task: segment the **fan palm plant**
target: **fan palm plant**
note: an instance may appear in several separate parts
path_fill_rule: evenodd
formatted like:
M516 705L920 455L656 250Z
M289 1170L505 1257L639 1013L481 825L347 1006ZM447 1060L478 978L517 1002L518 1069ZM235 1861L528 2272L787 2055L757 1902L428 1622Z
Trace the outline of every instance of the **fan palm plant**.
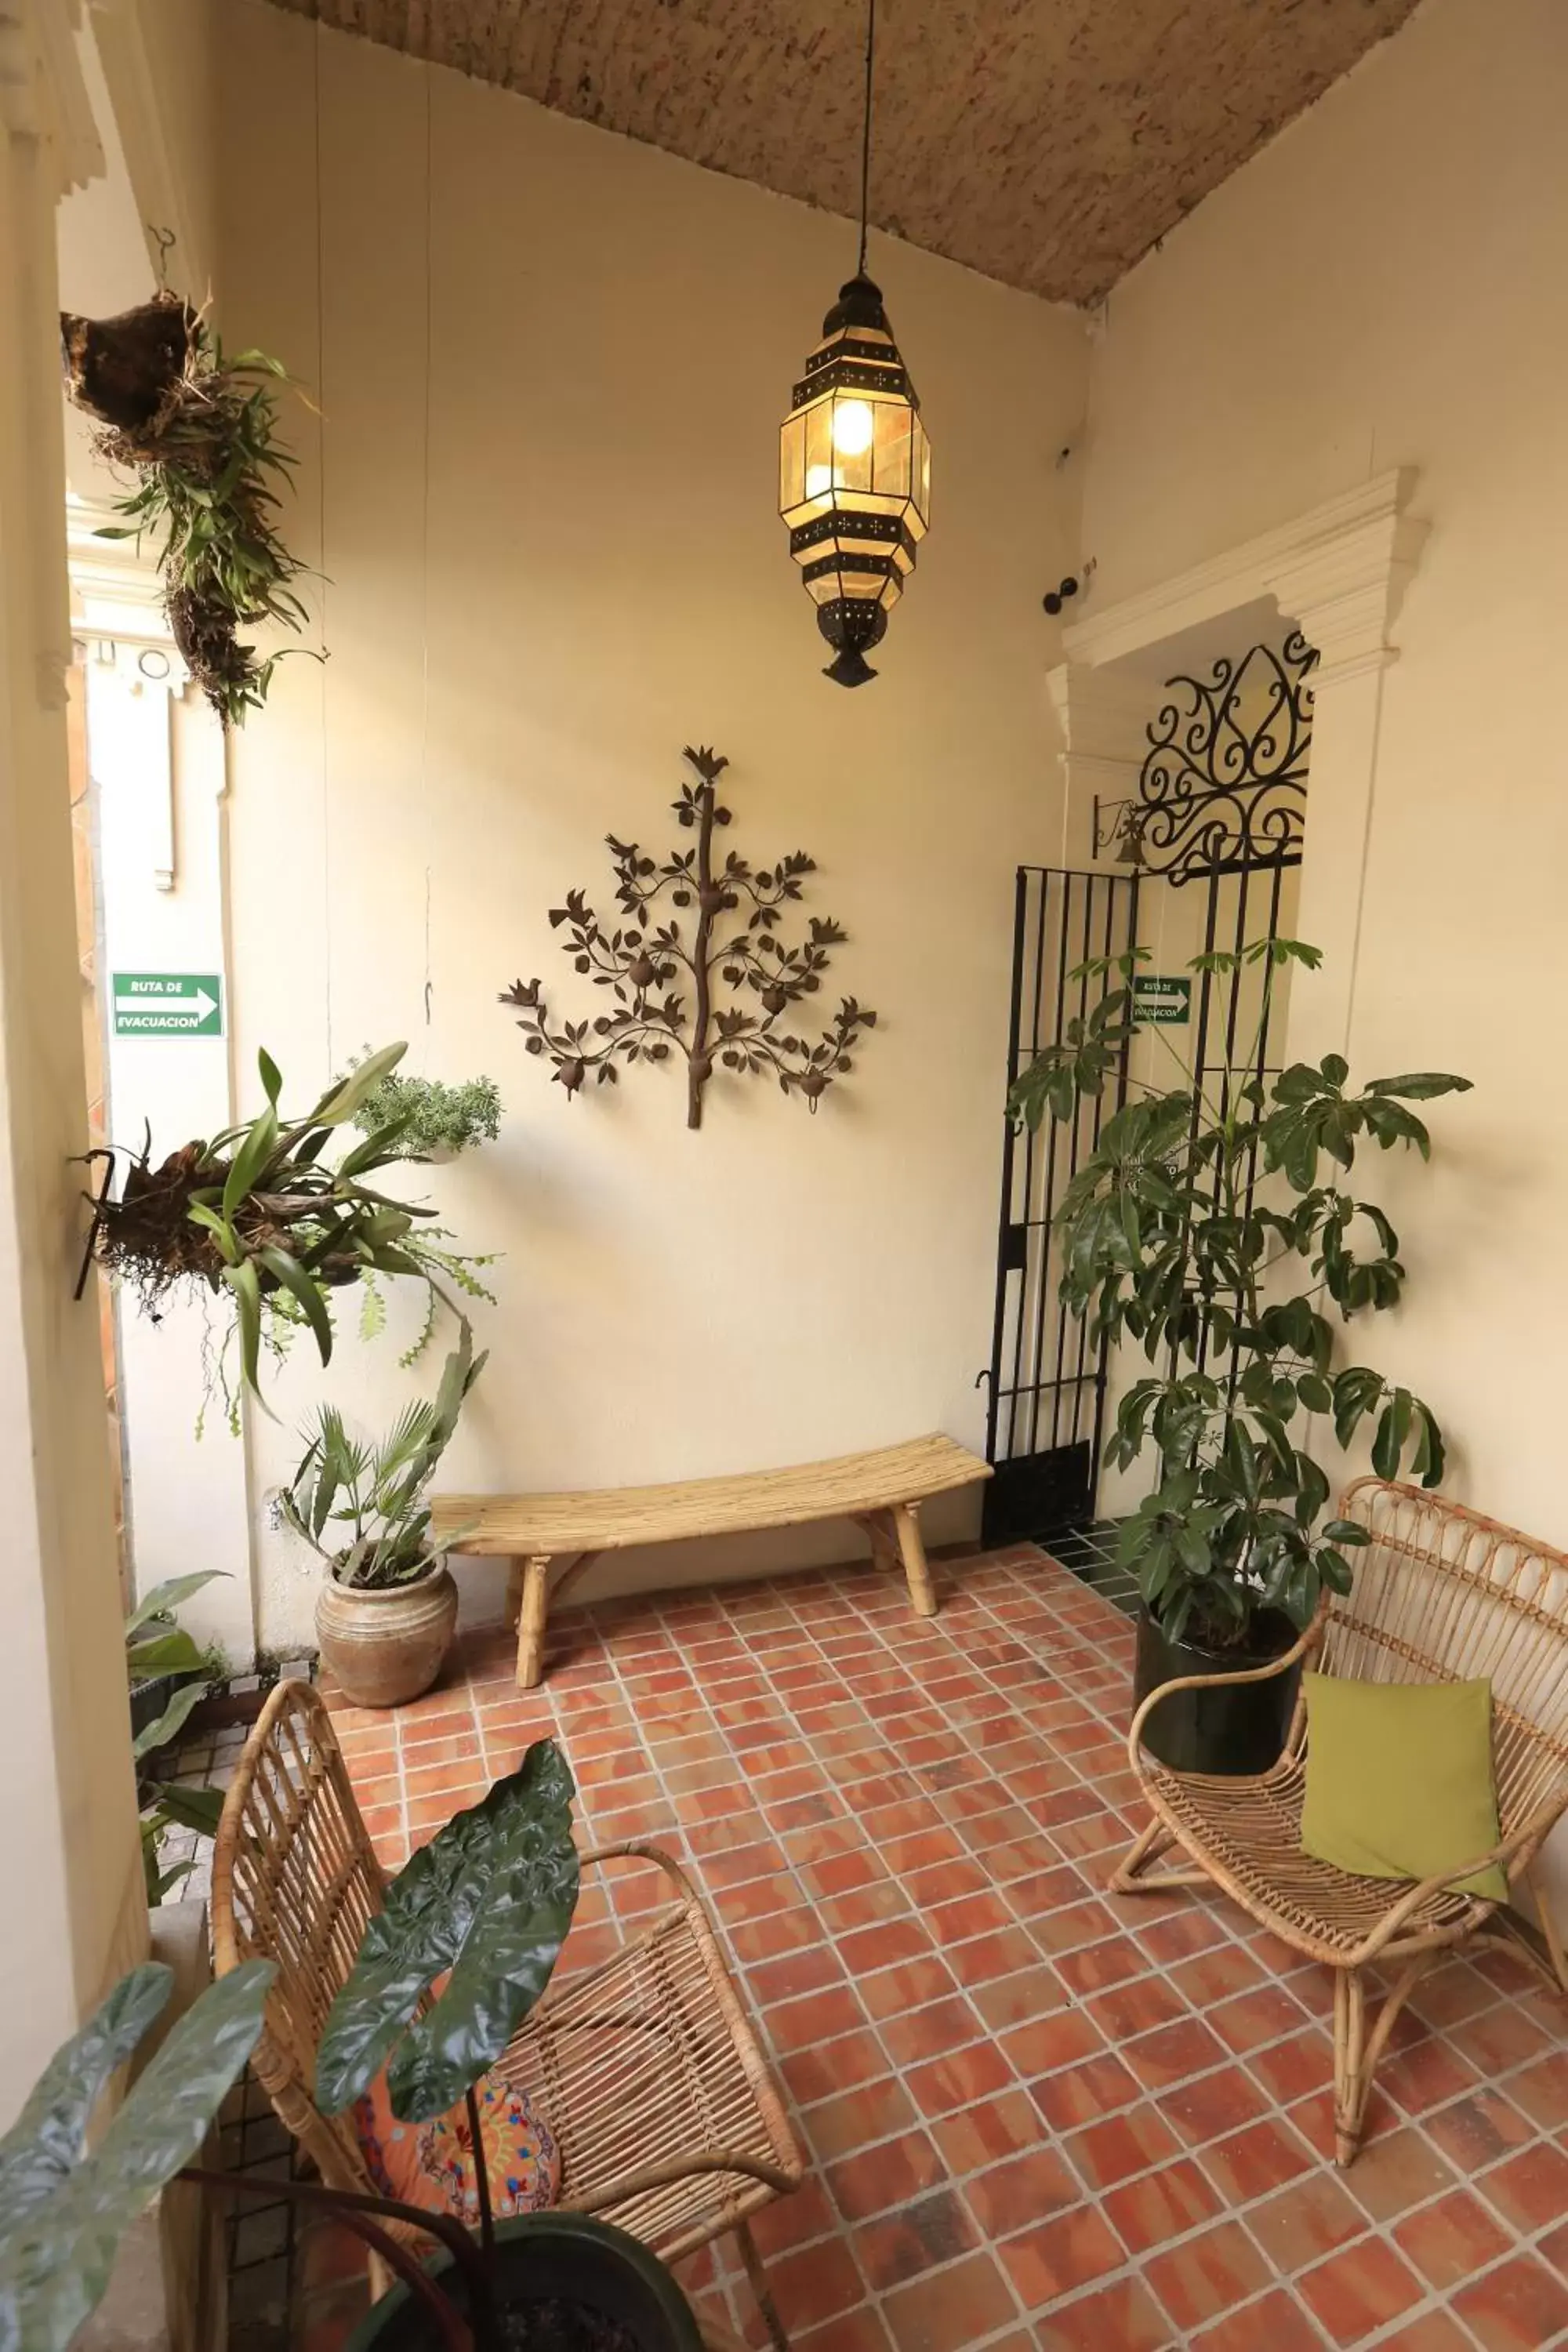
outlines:
M488 1358L473 1354L471 1330L465 1320L458 1346L447 1358L435 1399L412 1402L380 1440L364 1440L351 1433L337 1406L322 1405L317 1412L305 1452L279 1503L285 1522L311 1547L339 1583L361 1589L384 1589L413 1582L432 1567L447 1546L432 1547L426 1489L456 1429L464 1401Z

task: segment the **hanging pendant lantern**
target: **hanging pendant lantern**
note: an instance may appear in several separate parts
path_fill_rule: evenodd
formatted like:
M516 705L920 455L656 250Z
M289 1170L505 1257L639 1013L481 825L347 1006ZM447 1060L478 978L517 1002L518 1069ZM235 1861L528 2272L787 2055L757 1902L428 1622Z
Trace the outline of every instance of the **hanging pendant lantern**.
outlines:
M892 335L879 289L866 273L875 0L868 2L859 257L857 270L823 321L822 340L808 359L781 430L780 509L822 633L837 655L824 674L845 687L859 686L876 675L864 656L880 641L929 523L930 448L915 391Z

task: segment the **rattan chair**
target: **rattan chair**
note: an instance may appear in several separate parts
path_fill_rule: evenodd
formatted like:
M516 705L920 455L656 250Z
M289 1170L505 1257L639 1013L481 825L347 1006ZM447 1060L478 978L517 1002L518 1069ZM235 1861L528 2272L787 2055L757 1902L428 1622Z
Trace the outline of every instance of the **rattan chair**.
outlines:
M605 1962L553 1981L494 2070L526 2093L551 2126L562 2154L561 2206L605 2217L673 2262L732 2231L775 2345L786 2346L747 2217L800 2183L804 2168L784 2111L697 1895L675 1864L653 1847L628 1843L583 1855L584 1869L609 1869L626 1858L656 1864L668 1877L672 1902ZM279 1965L252 2067L280 2116L328 2186L369 2192L374 2187L349 2116L322 2115L312 2102L315 2054L329 2007L352 1966L366 1922L382 1904L386 1880L365 1832L327 1708L310 1684L289 1680L273 1691L247 1743L223 1811L213 1858L213 1910L217 1974L260 1956Z
M1335 2157L1347 2166L1359 2147L1373 2074L1402 2008L1424 1971L1476 1940L1501 1941L1525 1955L1556 1990L1568 1992L1568 1958L1533 1874L1540 1846L1568 1804L1568 1558L1458 1505L1405 1486L1364 1478L1347 1489L1341 1513L1368 1527L1373 1542L1355 1552L1352 1591L1329 1601L1292 1652L1244 1678L1261 1680L1312 1658L1323 1673L1385 1683L1489 1678L1493 1695L1493 1751L1501 1843L1449 1877L1497 1860L1514 1888L1529 1888L1542 1923L1539 1938L1510 1907L1450 1891L1443 1881L1386 1882L1352 1874L1301 1853L1300 1829L1307 1741L1304 1701L1299 1697L1282 1759L1261 1777L1219 1778L1178 1773L1155 1761L1140 1745L1148 1717L1170 1693L1242 1678L1194 1676L1166 1684L1143 1701L1131 1724L1128 1751L1153 1816L1110 1881L1119 1894L1188 1885L1215 1885L1288 1945L1334 1970ZM1368 2020L1369 1969L1387 1978L1375 2015ZM1175 1846L1193 1866L1151 1872L1150 1864Z

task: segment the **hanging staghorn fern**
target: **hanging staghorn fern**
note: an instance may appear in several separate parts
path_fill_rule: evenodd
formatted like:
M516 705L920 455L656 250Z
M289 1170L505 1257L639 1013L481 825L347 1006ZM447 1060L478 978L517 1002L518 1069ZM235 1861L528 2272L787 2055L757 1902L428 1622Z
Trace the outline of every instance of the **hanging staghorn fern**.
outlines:
M268 621L299 631L309 618L291 584L305 568L284 544L275 526L279 497L295 460L278 439L275 383L288 380L281 363L253 349L230 358L202 312L165 289L146 304L106 320L61 314L62 361L68 396L98 424L94 446L112 467L142 476L141 487L115 502L126 522L98 533L111 538L157 537L166 614L178 650L226 729L263 704L279 653L259 657L239 632Z

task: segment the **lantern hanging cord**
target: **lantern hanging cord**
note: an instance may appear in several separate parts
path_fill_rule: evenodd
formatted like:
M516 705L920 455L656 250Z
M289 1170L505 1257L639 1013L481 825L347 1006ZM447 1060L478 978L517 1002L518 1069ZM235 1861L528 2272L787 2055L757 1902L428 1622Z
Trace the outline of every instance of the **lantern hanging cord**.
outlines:
M857 276L864 277L867 264L869 171L871 148L876 0L868 0L868 32L866 54L865 91L861 171L860 233Z

